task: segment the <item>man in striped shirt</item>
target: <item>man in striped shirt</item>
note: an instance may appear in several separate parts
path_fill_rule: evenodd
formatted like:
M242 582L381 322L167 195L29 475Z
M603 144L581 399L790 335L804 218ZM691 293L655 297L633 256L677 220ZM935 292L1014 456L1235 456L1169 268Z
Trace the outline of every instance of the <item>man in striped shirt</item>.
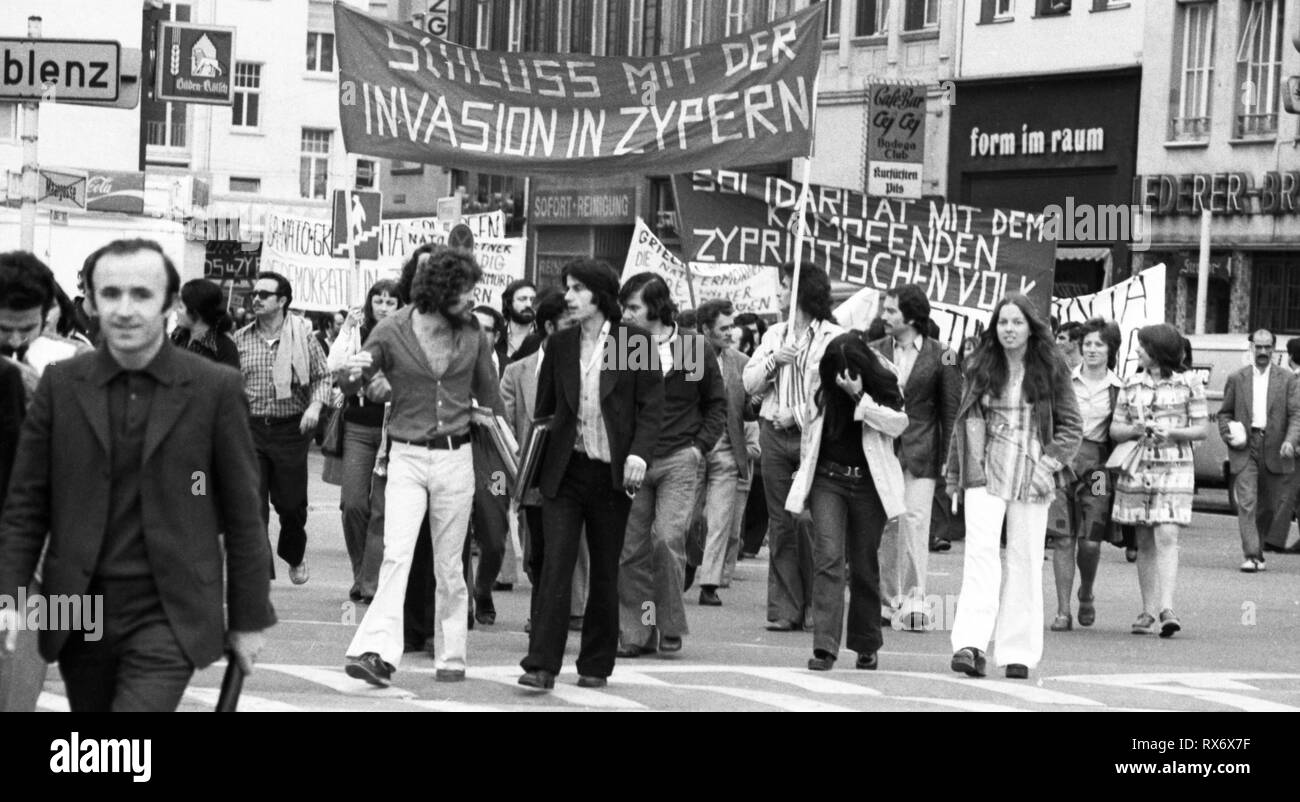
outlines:
M290 565L290 578L294 584L304 584L309 578L305 554L307 540L308 484L307 461L310 444L332 384L325 354L306 321L289 313L293 288L284 276L271 272L261 272L251 295L255 321L234 334L250 410L250 424L261 471L260 489L263 521L269 521L268 496L281 521L276 553Z
M746 392L763 399L759 417L762 470L769 516L768 630L788 631L811 627L812 545L808 529L797 526L795 518L784 507L800 457L801 436L809 404L820 387L819 364L829 341L845 331L833 321L829 278L823 269L807 263L800 272L797 303L790 315L794 265L790 263L781 267L779 302L787 321L771 326L741 374ZM786 328L793 327L794 339L787 341Z

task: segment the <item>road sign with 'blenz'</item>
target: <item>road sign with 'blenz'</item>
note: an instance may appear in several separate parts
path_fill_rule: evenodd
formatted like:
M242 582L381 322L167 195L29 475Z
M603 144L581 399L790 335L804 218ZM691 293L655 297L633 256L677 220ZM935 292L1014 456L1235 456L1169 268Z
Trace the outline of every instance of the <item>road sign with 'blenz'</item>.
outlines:
M159 23L155 96L159 100L218 105L233 105L234 93L234 28L185 24L166 21Z
M87 100L113 102L118 99L121 50L119 42L102 40L40 39L0 38L0 101L26 99L51 101L68 100Z

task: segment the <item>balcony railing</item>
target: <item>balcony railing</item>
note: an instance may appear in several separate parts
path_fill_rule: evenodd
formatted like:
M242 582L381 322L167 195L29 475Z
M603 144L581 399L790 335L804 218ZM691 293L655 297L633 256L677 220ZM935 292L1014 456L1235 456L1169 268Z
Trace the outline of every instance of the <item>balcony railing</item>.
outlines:
M1278 122L1277 113L1264 113L1262 114L1237 114L1236 119L1236 136L1241 138L1274 136L1277 132Z
M1170 130L1170 140L1175 141L1200 141L1209 139L1210 119L1207 115L1203 117L1176 117L1171 119Z

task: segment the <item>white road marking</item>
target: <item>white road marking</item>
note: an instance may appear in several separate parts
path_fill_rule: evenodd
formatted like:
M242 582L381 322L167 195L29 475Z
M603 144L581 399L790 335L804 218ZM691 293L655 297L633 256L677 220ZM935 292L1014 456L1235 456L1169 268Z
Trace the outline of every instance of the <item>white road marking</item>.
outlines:
M1300 679L1300 674L1237 672L1196 672L1184 674L1171 673L1096 675L1078 675L1054 677L1058 680L1130 689L1149 690L1179 696L1189 697L1250 712L1300 712L1300 708L1228 691L1248 690L1257 691L1256 687L1246 684L1242 680Z
M570 704L590 708L613 709L647 709L643 704L602 690L581 688L559 680L576 676L576 672L570 669L561 674L553 688L547 692L550 696ZM522 671L518 666L489 666L467 669L467 678L483 680L506 685L522 693L528 693L529 689L519 685L517 681ZM432 672L434 669L411 669L415 671Z
M953 708L970 712L1031 712L1020 708L979 701L944 699L929 697L891 696L889 700L909 701Z
M644 666L641 670L648 674L663 673L683 674L698 673L717 673L740 674L792 685L809 692L832 695L849 695L880 696L880 692L872 688L832 679L804 670L781 667L730 665L664 664Z
M424 709L440 712L504 712L501 708L485 705L468 704L449 700L423 700L417 699L408 701L408 703Z
M238 703L238 712L303 712L304 708L259 696L241 693ZM216 706L219 696L219 689L207 687L189 687L184 693L185 698L211 708Z
M1088 698L1046 689L1030 683L1016 683L996 680L964 678L939 674L892 671L880 671L876 673L909 678L921 678L962 685L966 688L1007 695L1030 703L1098 707L1105 706L1101 702Z
M399 687L380 688L372 686L361 680L347 676L341 669L316 666L273 664L258 664L257 669L266 669L290 675L331 689L342 694L364 698L403 699L412 699L417 695L413 692ZM414 672L420 669L409 669Z
M66 697L44 691L42 691L39 696L37 702L37 708L57 712L70 712L70 708L69 703Z
M787 694L758 690L705 685L672 685L674 689L693 690L724 695L768 705L792 712L858 712L851 708L839 706Z

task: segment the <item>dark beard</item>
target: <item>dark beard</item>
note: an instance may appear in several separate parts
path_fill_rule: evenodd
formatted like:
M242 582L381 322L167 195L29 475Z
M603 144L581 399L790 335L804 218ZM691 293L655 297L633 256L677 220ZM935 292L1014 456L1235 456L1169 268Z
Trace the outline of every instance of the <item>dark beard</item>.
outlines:
M510 322L521 325L531 325L535 319L535 310L528 308L519 313L512 308L506 311L506 317Z
M448 304L444 304L439 307L438 311L448 323L452 329L460 329L467 325L472 314L472 307L468 309L462 314L458 314L452 311L455 306L455 302Z
M8 345L4 345L0 347L0 356L16 360L20 362L24 361L29 346L25 345L15 348Z

